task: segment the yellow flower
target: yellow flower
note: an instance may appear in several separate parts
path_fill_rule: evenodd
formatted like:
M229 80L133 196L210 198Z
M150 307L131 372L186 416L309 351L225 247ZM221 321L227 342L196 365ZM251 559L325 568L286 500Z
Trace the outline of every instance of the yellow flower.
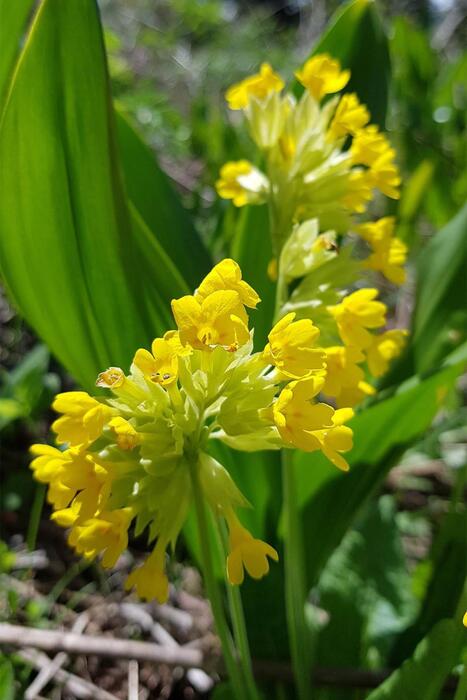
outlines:
M324 394L333 397L340 397L343 390L357 387L360 382L364 379L364 371L356 364L365 361L365 356L357 347L335 346L325 348L327 369L325 383L322 390ZM348 402L347 406L353 405Z
M336 400L336 404L338 408L349 407L353 407L359 404L368 397L375 395L376 389L366 381L362 380L357 385L349 387L342 388L340 395Z
M350 134L354 134L368 123L370 116L366 106L360 103L355 93L349 93L342 96L338 104L329 128L329 133L332 139L337 139Z
M273 418L281 436L286 444L295 446L306 451L313 451L321 447L312 432L332 425L332 417L335 411L325 403L312 403L311 401L321 390L324 384L324 377L313 376L302 380L290 382L281 392L273 407Z
M96 382L96 386L100 387L105 388L115 389L120 387L124 384L125 380L125 375L122 369L118 367L109 367L106 371L99 373Z
M248 319L238 293L232 290L220 290L211 294L200 302L195 296L188 295L172 301L172 309L179 330L181 342L197 349L206 350L219 346L233 350L244 344L249 340Z
M244 568L253 579L260 579L268 573L269 569L268 557L278 562L278 553L273 547L259 539L254 538L240 523L232 511L226 515L229 527L229 553L227 559L227 575L229 582L233 585L240 585L244 579Z
M260 101L265 99L271 92L279 92L284 88L284 83L280 76L274 72L271 66L267 63L263 63L260 68L260 73L248 77L240 82L233 85L228 89L225 96L230 109L234 110L245 109L249 105L251 98L255 98Z
M371 269L382 272L389 280L395 284L402 284L405 280L405 271L402 266L405 264L407 255L407 247L400 239L393 237L395 222L394 217L384 217L374 222L363 224L356 227L357 233L372 246L373 252L365 262L365 265Z
M285 377L298 378L306 376L312 371L323 370L325 366L325 354L321 349L313 347L319 338L319 329L315 327L312 321L308 319L304 319L294 322L295 313L289 313L274 326L268 337L269 342L263 352L263 358L269 363L274 365Z
M52 407L56 412L65 414L53 422L52 427L57 436L56 440L59 444L68 443L73 446L91 443L101 435L105 424L115 412L111 408L91 397L85 392L73 391L58 394L55 398Z
M391 198L396 199L400 199L400 193L399 188L401 180L398 168L394 161L395 159L395 149L389 148L381 154L371 167L369 172L373 186L380 190L382 193Z
M63 484L61 478L64 472L64 466L70 462L73 454L72 450L62 451L49 445L41 444L35 444L30 447L30 451L35 457L30 465L36 480L49 485L47 499L55 508L59 509L64 508L68 505L75 494L75 490Z
M130 508L123 508L118 510L101 513L98 518L91 518L78 525L74 526L67 541L79 554L83 554L87 558L94 558L98 553L103 552L102 564L106 569L114 566L117 560L127 546L128 542L128 529L133 515Z
M379 328L384 325L387 308L383 303L375 300L378 294L378 289L366 288L357 291L345 297L340 304L326 307L336 321L340 335L344 343L362 349L367 348L373 342L373 336L367 329Z
M183 346L180 341L179 334L175 332L170 332L165 334L164 338L158 338L153 341L152 346L152 354L145 349L138 349L133 360L134 365L151 381L166 387L176 381L178 374L178 358L190 352L190 349Z
M240 267L234 260L227 258L216 265L212 270L203 280L195 293L195 297L200 300L206 299L209 295L217 291L226 290L236 291L240 297L241 303L250 308L256 308L257 304L261 301L257 293L247 282L242 279L242 275Z
M353 430L343 424L351 419L354 415L351 408L340 408L334 412L331 428L315 431L313 435L319 443L319 448L328 459L337 467L343 471L349 471L349 466L347 462L340 453L350 451L353 445Z
M160 539L151 554L145 561L142 566L130 573L125 582L125 589L129 590L134 586L139 597L148 601L155 599L162 605L167 601L169 594L169 582L165 572L165 547Z
M375 377L379 377L385 374L389 367L390 362L400 355L405 344L407 335L407 330L393 329L373 337L372 343L367 349L367 360L370 371Z
M371 167L383 153L390 149L390 145L385 136L381 133L376 125L370 125L365 128L358 131L354 136L350 150L353 162L357 164L363 164Z
M344 88L348 82L350 77L350 71L346 70L342 71L339 61L332 58L326 53L314 56L304 64L303 68L294 74L300 82L317 100L321 100L325 95L337 92Z
M467 627L467 610L463 617L463 624L466 628Z
M342 202L346 208L353 212L362 213L365 211L367 202L371 200L372 194L372 181L368 171L354 169L349 174L347 181L347 192L342 199Z
M349 408L340 409L336 411L325 403L311 403L312 399L322 390L324 383L324 377L312 377L307 379L290 383L282 391L273 407L274 420L284 441L288 444L309 452L321 450L326 457L342 470L348 470L348 464L339 453L350 450L352 446L352 430L343 424L352 417L353 411Z
M219 179L215 183L216 189L220 197L233 200L235 206L240 207L252 203L262 203L269 190L269 182L265 176L247 160L229 161L221 167Z
M139 436L137 432L131 424L131 423L120 416L116 416L108 423L109 427L116 433L118 447L123 450L133 450L139 442Z

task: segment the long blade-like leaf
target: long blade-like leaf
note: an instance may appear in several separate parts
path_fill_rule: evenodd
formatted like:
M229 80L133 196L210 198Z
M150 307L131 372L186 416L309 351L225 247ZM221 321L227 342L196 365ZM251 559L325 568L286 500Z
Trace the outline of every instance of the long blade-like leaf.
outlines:
M120 177L115 145L105 57L97 9L94 0L43 0L19 61L0 128L0 266L4 280L20 311L55 354L81 383L89 385L100 368L118 364L128 366L135 348L150 341L154 335L168 327L170 297L186 293L187 288L173 264L154 239L150 240L142 222L129 213ZM149 266L148 250L153 258Z
M0 45L1 49L0 58L0 114L1 114L3 103L7 93L11 79L17 56L20 50L21 40L26 28L27 23L35 4L35 0L0 0Z

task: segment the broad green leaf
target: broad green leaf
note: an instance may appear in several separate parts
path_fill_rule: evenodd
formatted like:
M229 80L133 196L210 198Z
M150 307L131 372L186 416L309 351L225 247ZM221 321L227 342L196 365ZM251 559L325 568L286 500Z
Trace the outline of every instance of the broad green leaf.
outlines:
M387 107L390 67L390 60L387 39L376 4L371 0L353 0L336 11L335 15L331 18L330 25L313 48L312 55L326 52L339 59L343 67L351 70L352 75L345 91L355 91L362 102L367 105L371 113L372 121L384 127ZM302 88L296 83L295 92L300 95Z
M338 472L325 457L317 453L295 453L298 476L298 492L303 511L303 526L307 543L307 567L310 586L314 584L322 568L369 497L381 483L394 461L414 439L426 430L442 404L442 400L460 372L459 367L455 366L445 369L431 377L422 381L415 379L408 382L393 396L361 412L349 423L354 431L354 447L347 458L351 468L349 473ZM324 526L332 521L332 527Z
M157 240L168 255L177 265L181 273L193 289L197 287L202 278L209 270L211 266L209 256L191 221L187 211L183 208L175 191L168 178L160 168L152 151L148 148L123 112L116 109L117 137L127 194L132 203L148 227L156 236Z
M448 620L441 620L431 631L416 648L414 655L397 670L378 688L368 695L367 700L438 700L440 694L445 681L449 673L458 662L462 647L466 640L467 634L460 621Z
M0 60L0 115L2 111L3 104L7 94L14 68L17 55L20 50L21 41L26 29L28 21L35 5L35 0L0 0L0 45L1 49Z
M414 321L414 335L413 340L416 366L419 371L424 371L435 365L436 361L446 353L446 349L452 349L453 343L452 335L457 336L458 344L465 336L465 322L467 315L465 311L466 288L465 277L467 261L467 204L430 242L420 256L418 263L418 289Z
M166 329L171 317L169 307L170 298L186 293L187 288L181 276L136 211L127 207L116 151L105 58L97 8L93 0L63 3L59 0L43 0L19 61L0 128L0 267L4 281L21 313L78 381L87 386L92 385L97 371L110 365L128 367L135 349Z

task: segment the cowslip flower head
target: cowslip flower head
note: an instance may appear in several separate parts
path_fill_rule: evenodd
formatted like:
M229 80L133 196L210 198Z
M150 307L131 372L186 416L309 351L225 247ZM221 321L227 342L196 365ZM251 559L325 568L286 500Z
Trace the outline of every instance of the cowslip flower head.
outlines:
M263 356L266 361L274 366L286 377L297 379L306 376L315 370L325 370L325 354L322 349L315 347L320 334L319 330L310 319L302 319L294 322L296 314L293 312L288 314L276 324L269 334L268 338L269 342L263 352Z
M385 325L387 308L385 304L376 300L379 291L370 287L356 291L344 298L340 304L328 307L329 312L336 321L339 333L344 343L363 350L371 345L373 337L368 329L376 329Z
M253 98L259 100L264 100L271 92L279 92L284 88L284 83L280 76L274 72L271 66L267 63L262 63L259 73L252 75L232 86L228 89L225 96L229 106L233 110L245 109Z
M343 425L350 413L343 414L324 403L312 402L324 385L324 352L314 347L319 332L311 321L295 321L293 314L280 321L271 332L267 350L254 353L247 310L255 308L260 298L242 277L241 269L230 258L216 265L193 294L172 301L177 327L152 343L152 353L137 351L128 374L113 366L98 375L97 384L108 390L105 397L94 398L83 392L60 393L53 406L65 414L52 423L63 450L44 445L32 446L32 469L37 479L48 485L48 499L54 508L53 519L61 526L70 529L68 543L87 558L101 556L103 565L111 568L126 547L130 526L138 536L145 532L152 551L142 565L130 574L125 585L147 599L167 600L168 582L165 570L166 549L174 547L193 500L193 472L202 496L214 515L225 519L231 533L226 575L233 584L242 582L245 571L256 579L268 573L268 559L277 560L276 550L247 532L234 513L249 504L224 466L208 452L219 441L237 450L252 451L298 446L309 451L320 450L337 466L343 469L341 453L351 448L351 430ZM304 377L288 383L289 377Z
M220 176L216 183L216 189L220 197L232 200L235 206L240 207L249 204L258 204L264 202L269 189L269 183L265 175L246 160L232 161L222 166L220 172Z
M338 92L346 86L350 78L350 71L341 69L339 61L326 54L319 54L307 60L303 67L295 73L296 77L303 86L312 94L315 99L319 101L326 95Z

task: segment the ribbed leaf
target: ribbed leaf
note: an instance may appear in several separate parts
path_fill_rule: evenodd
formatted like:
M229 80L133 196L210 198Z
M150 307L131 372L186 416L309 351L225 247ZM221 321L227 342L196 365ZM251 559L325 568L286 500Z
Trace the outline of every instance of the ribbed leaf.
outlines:
M0 45L1 49L0 58L0 115L2 110L14 68L17 55L20 50L21 39L26 29L27 22L35 4L35 0L0 0Z
M0 266L4 280L19 310L60 360L83 385L90 385L99 369L112 364L127 367L137 346L148 343L156 333L165 330L170 319L169 302L171 297L187 292L181 276L135 210L129 211L119 173L104 51L97 9L94 0L43 0L20 59L0 129Z

